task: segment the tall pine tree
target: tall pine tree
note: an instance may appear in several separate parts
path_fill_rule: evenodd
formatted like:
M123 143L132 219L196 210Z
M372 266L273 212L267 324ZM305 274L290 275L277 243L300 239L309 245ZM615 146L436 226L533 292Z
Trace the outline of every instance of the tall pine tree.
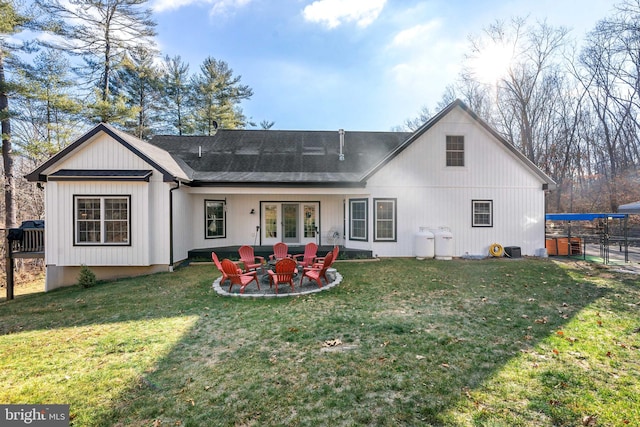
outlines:
M166 56L164 60L161 81L161 85L163 113L163 119L168 131L172 133L177 131L178 135L182 135L188 133L189 123L189 100L191 89L189 74L189 65L183 62L180 56L176 56L172 57Z
M24 64L16 73L17 93L15 98L14 107L17 121L14 130L14 142L20 154L37 162L42 161L54 154L68 144L75 135L80 119L81 103L70 95L75 82L70 77L71 71L69 61L54 50L44 50L35 56L31 65Z
M111 85L115 74L123 65L126 52L131 51L141 46L150 47L154 45L155 27L156 23L153 21L151 9L144 7L148 0L36 0L37 5L46 13L43 23L44 28L57 36L49 45L73 55L79 55L86 65L77 69L87 85L96 89L90 94L91 100L86 114L90 120L121 123L135 115L127 105L123 96L114 96Z
M160 111L160 71L154 63L155 57L154 52L141 46L128 53L123 66L117 73L119 92L126 97L128 106L137 113L134 119L125 123L125 130L142 139L148 139L158 127L158 119Z
M254 93L249 86L240 84L241 76L234 76L233 71L226 62L209 57L204 60L200 68L200 74L193 77L193 101L195 120L195 129L196 133L211 135L215 129L213 122L217 122L220 127L232 129L245 127L246 118L242 113L239 105L242 100L249 99Z
M11 127L9 107L9 89L5 73L7 62L13 52L17 48L7 41L8 37L18 32L29 20L18 12L13 2L8 0L0 0L0 117L2 137L2 152L4 172L5 220L5 227L9 228L15 227L17 222L14 201L15 180L13 174L13 157L11 141Z

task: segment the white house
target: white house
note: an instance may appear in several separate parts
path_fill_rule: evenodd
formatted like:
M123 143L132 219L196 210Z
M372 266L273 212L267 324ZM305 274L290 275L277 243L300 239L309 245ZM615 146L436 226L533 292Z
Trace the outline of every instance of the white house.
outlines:
M396 257L415 256L415 236L420 227L447 227L453 235L452 256L487 254L491 243L520 247L523 255L532 255L545 245L545 191L555 183L459 101L455 101L414 133L388 132L240 130L218 130L214 136L156 136L148 143L102 123L36 169L26 177L45 186L46 289L75 283L81 265L89 265L100 279L167 270L188 257L189 250L200 248L226 248L244 244L268 246L280 240L296 247L311 241L326 245L340 244L346 250L366 250L375 256Z

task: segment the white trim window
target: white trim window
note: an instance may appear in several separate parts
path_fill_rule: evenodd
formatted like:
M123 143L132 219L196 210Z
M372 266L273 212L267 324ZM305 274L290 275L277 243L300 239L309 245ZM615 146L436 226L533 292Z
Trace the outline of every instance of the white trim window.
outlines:
M396 237L397 224L396 219L397 218L396 211L396 199L374 199L374 205L375 209L374 216L374 241L388 241L392 242L397 240Z
M368 220L367 216L368 206L368 199L349 199L349 220L350 224L349 231L349 240L368 241L367 229Z
M222 200L205 200L205 239L218 238L226 238L226 203Z
M493 227L493 200L472 200L472 227Z
M460 135L446 135L446 167L465 167L464 144L464 136Z
M130 196L90 196L74 196L74 245L102 245L127 246L131 244L129 238L131 229L130 218Z

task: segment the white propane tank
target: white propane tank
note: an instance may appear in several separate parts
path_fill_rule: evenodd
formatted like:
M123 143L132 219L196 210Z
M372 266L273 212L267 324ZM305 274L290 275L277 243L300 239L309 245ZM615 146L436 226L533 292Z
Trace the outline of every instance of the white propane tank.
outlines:
M427 258L433 258L435 254L435 249L434 234L430 231L428 227L420 227L418 231L415 236L415 252L417 260L423 260Z
M451 260L453 256L453 234L448 228L444 227L440 227L439 229L433 230L435 239L435 259L440 260Z

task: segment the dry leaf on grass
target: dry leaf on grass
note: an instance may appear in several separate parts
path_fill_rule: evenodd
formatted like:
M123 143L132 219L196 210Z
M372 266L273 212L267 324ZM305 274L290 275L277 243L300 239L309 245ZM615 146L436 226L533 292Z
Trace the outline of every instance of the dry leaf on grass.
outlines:
M323 346L326 347L333 347L338 346L342 344L342 341L339 339L331 339L333 340L328 340L324 341Z

